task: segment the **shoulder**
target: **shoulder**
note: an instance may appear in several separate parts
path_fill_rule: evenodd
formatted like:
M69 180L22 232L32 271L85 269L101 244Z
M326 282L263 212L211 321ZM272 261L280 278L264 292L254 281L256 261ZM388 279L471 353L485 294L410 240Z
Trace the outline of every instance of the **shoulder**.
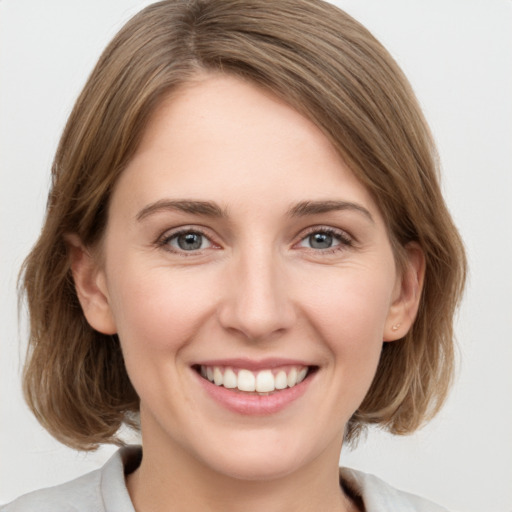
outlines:
M128 467L138 465L141 456L140 447L126 447L115 453L103 467L64 484L32 492L22 496L10 503L0 507L0 512L110 512L121 510L125 512L133 512L134 510L127 491L124 477L125 471Z
M384 510L391 510L394 512L449 512L448 510L424 498L397 489L391 486L376 476L351 469L345 468L340 468L340 478L343 484L354 494L361 497L367 512L380 512Z
M69 512L88 511L102 511L100 490L101 470L96 470L64 484L53 487L38 490L22 496L7 505L0 507L0 512L27 512L31 511L46 512L59 512L64 511Z

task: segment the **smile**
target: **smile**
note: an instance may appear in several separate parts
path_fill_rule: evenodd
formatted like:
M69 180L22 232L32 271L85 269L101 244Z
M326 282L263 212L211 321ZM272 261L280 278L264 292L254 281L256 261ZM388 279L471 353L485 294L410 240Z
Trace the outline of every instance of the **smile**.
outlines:
M306 366L288 366L280 368L265 369L255 372L247 369L217 366L210 366L200 365L199 370L201 376L217 386L221 386L228 389L244 392L269 393L294 387L305 379L309 371L310 367Z
M319 367L315 365L307 365L302 362L270 358L264 361L254 361L242 359L235 359L197 363L191 367L207 397L228 410L239 415L262 416L278 413L288 407L305 394L315 380Z

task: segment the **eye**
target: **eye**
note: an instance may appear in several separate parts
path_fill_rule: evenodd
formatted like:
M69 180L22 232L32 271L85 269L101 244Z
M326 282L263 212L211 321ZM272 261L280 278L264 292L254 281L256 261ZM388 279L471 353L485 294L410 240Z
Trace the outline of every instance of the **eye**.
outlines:
M352 240L348 235L341 231L335 230L331 228L316 228L311 231L299 242L299 246L321 251L342 249L345 247L352 245Z
M182 251L191 252L206 249L212 246L212 242L201 232L192 230L187 230L185 231L181 231L165 237L161 242L161 245L167 247L174 252L184 252Z
M339 244L339 241L334 238L332 234L322 232L319 232L309 235L301 242L301 246L305 246L307 243L310 248L317 249L327 249Z

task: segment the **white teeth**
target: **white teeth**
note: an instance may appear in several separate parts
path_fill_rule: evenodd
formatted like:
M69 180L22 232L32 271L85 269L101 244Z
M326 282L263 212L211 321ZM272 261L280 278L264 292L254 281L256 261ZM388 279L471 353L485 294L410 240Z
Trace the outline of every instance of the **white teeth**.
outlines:
M303 368L298 372L297 379L297 384L303 381L307 374L308 369L307 368Z
M287 388L288 384L287 383L287 376L285 372L286 371L280 370L275 377L275 389L281 390Z
M214 367L213 373L213 377L214 383L218 386L219 386L223 384L223 375L219 367Z
M224 387L231 389L236 388L237 388L238 382L237 377L234 371L229 368L225 370L224 375L224 379L223 383Z
M292 387L296 385L297 383L297 370L294 368L292 368L288 374L287 379L287 381L288 387Z
M270 392L275 390L275 386L274 377L271 370L260 371L257 375L256 380L256 391L261 392Z
M296 367L291 366L286 370L280 370L275 373L270 369L258 371L256 374L251 371L246 369L239 369L238 374L231 368L227 368L216 366L202 366L200 368L200 374L211 382L218 386L223 386L229 389L236 389L246 392L256 392L261 394L265 394L295 386L304 380L308 372L308 368L300 366Z
M246 391L251 392L256 390L256 379L253 373L248 370L243 369L238 372L238 389L242 391Z

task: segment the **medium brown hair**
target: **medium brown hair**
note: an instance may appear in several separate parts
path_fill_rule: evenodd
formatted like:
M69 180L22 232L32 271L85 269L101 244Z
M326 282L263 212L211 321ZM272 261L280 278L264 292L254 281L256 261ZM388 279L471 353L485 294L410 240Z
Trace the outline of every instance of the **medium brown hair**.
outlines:
M366 424L378 424L399 435L412 432L437 411L445 399L451 379L454 359L453 316L463 288L466 266L463 246L442 197L439 186L437 156L430 132L408 82L387 51L365 28L341 10L319 0L169 0L150 5L130 20L107 46L78 99L66 125L54 162L46 219L39 240L24 263L22 281L30 313L30 345L24 375L24 390L27 402L41 423L59 440L72 447L91 449L104 442L120 442L116 434L122 423L134 424L140 402L126 372L118 339L93 330L84 318L74 287L65 235L73 232L90 248L99 243L105 228L110 197L117 180L137 148L152 113L173 89L190 81L200 72L226 73L240 77L273 92L320 127L361 182L370 190L384 217L399 267L404 260L404 248L411 240L419 243L426 257L426 273L419 311L410 332L399 342L384 344L377 372L369 392L348 425L346 438L352 441Z

